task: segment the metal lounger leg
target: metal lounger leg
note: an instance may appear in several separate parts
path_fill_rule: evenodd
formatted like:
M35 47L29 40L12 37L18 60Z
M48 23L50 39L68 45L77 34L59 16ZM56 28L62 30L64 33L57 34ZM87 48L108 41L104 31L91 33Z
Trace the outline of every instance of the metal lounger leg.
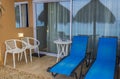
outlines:
M52 75L54 78L57 74L56 73L52 73Z
M82 79L83 75L82 73L83 63L81 65L80 75L79 79Z
M75 79L78 79L76 71L75 73L74 71L71 75L71 77L75 77Z

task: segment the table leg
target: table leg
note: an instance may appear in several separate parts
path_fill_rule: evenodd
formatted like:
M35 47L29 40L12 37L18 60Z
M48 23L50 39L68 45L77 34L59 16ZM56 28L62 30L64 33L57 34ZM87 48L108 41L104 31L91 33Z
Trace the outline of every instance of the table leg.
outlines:
M57 61L55 62L58 62L60 55L60 46L61 45L57 44Z
M65 56L65 52L66 54L65 49L66 45L64 44L62 44L61 47L61 57L63 53L63 56Z
M65 48L65 56L69 55L68 54L68 43Z

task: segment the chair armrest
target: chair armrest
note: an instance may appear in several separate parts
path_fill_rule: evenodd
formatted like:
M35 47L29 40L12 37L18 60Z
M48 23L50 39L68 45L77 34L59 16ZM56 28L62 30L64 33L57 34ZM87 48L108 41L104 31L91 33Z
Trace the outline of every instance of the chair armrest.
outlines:
M31 39L35 41L38 46L40 45L40 43L37 39L30 37L28 38Z
M20 42L22 46L22 49L26 49L27 43L21 40L16 39L15 38L16 42Z

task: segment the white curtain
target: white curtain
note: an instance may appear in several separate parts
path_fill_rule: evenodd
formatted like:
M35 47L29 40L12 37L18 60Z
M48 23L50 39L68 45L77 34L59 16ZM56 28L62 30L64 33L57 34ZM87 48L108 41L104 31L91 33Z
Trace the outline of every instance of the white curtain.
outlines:
M72 5L72 31L72 36L79 35L88 35L91 37L89 43L88 51L92 51L95 49L96 49L97 42L99 37L104 36L118 36L116 37L120 38L120 4L119 6L120 0L71 0L73 4ZM48 26L47 39L47 43L48 51L52 52L56 52L56 47L53 41L57 39L61 39L64 40L69 39L70 33L70 2L68 1L64 2L49 2L48 5L48 23L47 28Z
M120 38L120 29L119 31L120 27L120 13L119 15L120 9L120 4L119 6L120 0L100 0L101 3L109 9L109 12L110 10L114 17L115 18L113 23L107 23L109 22L102 23L98 23L97 21L97 27L96 25L97 29L97 34L101 35L100 36L104 35L105 36L118 36L116 37ZM107 12L106 15L106 17L102 17L108 20L112 20L113 18L111 16L107 15ZM101 13L105 14L105 13L101 12L98 10L99 13Z
M96 30L96 35L103 36L118 36L120 39L120 12L119 14L120 10L120 4L119 6L120 0L80 0L73 0L73 25L72 29L73 27L72 33L74 37L74 35L83 34L91 35L95 32L92 31ZM94 17L93 13L94 14L95 14L94 12L96 12L95 19L96 17L95 25L96 29L93 29L94 25L94 20L91 18L89 17ZM93 10L94 6L92 5L97 5L96 6L96 11L92 12L94 11ZM89 7L87 6L86 5L90 4L92 4L91 5L91 6L89 5ZM106 8L102 10L101 8ZM86 10L82 10L80 9L86 9ZM93 4L92 1L95 3ZM87 16L84 16L85 14ZM75 17L76 15L77 17L77 18ZM89 10L91 11L86 11ZM106 11L103 10L108 10ZM93 1L95 1L97 2L95 2ZM85 8L85 7L85 6L87 7ZM88 8L87 10L86 8ZM83 16L81 16L82 14ZM101 4L103 5L100 5ZM79 12L80 11L82 12ZM86 19L88 20L85 20Z
M120 4L119 6L120 0L73 0L73 17L72 30L72 34L73 36L78 35L88 35L92 36L90 41L89 44L88 51L94 51L96 49L97 45L98 38L102 36L118 36L116 37L120 38L120 12L119 14L120 10Z
M70 4L70 2L55 2L53 3L48 3L48 31L47 35L48 35L47 41L48 51L51 52L56 52L56 46L53 42L58 39L65 40L69 39L70 33L70 23L69 19L70 17L69 13L70 14L69 10Z
M28 21L27 23L28 19L27 15L28 16L27 10L28 12L27 8L28 10L27 6L29 5L25 4L22 4L21 7L21 14L22 12L21 17L22 21L21 19L22 23L22 26L20 27L28 27Z

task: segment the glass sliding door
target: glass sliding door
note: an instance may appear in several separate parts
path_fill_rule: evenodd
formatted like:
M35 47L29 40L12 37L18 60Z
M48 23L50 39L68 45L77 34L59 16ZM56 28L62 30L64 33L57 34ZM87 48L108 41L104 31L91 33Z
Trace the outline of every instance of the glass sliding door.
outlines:
M120 1L118 0L113 0L115 1L111 0L73 0L73 9L72 13L73 17L72 28L72 34L73 36L78 35L89 35L91 37L89 43L88 51L94 52L93 55L94 58L96 54L96 52L95 54L97 48L98 38L102 36L118 36L116 37L120 38L120 13L119 15L120 8L119 3Z
M81 35L86 35L90 36L90 39L88 48L88 52L92 52L93 50L93 46L94 48L93 43L94 31L93 33L94 30L93 23L94 25L92 17L93 18L94 17L92 8L93 6L92 5L88 5L91 0L73 0L73 9L72 13L73 17L72 22L72 36Z
M40 40L41 44L40 46L40 50L44 50L48 52L56 52L56 46L53 42L53 41L58 39L65 40L71 39L72 36L81 35L89 35L90 37L88 47L88 52L93 52L93 56L95 56L95 54L97 47L98 38L102 36L117 36L120 40L120 16L119 12L120 12L119 0L79 0L61 0L63 1L58 0L55 2L52 1L54 0L51 0L44 2L44 0L40 0L43 2L36 2L35 5L36 23L37 38ZM73 2L70 2L71 1Z
M46 51L47 47L47 27L48 23L47 25L48 21L48 4L46 3L37 3L35 4L36 16L36 36L37 38L40 42L40 50L42 51Z
M72 34L73 36L78 35L93 35L93 23L90 18L90 17L87 16L92 14L90 13L93 13L90 7L92 6L88 7L83 7L85 6L91 1L89 0L73 0L73 12L72 10L73 14L72 12L73 16L73 20L72 27L73 25L72 30ZM90 12L89 13L85 12L89 9ZM92 15L91 17L93 17Z
M70 3L68 2L57 2L53 3L48 3L48 15L49 13L48 18L48 33L47 31L48 38L47 43L48 47L48 51L53 52L51 51L56 52L56 45L52 42L55 40L59 39L64 40L68 40L70 35L70 7L69 9L70 5L69 7Z
M97 11L96 12L100 14L95 17L102 20L100 21L102 22L98 21L96 23L96 33L100 36L98 37L105 36L115 36L119 38L118 43L119 41L118 47L119 45L118 50L119 53L120 51L120 12L119 14L120 10L120 3L119 5L120 1L120 0L98 0L100 1L96 4L99 5L97 7ZM100 5L101 4L103 5ZM102 7L103 6L105 7Z
M113 0L115 1L111 0L99 0L97 8L99 10L95 11L100 14L95 17L102 20L101 21L102 22L98 21L96 23L96 33L100 35L98 36L116 36L120 37L120 13L119 15L120 7L119 3L120 1L118 0ZM103 8L102 6L103 6L105 7ZM98 16L101 15L101 17ZM103 4L101 5L99 4ZM102 19L101 18L102 16Z
M46 2L48 3L44 2L46 3L41 2L39 3L35 3L35 7L36 21L36 35L37 39L41 42L40 49L42 51L50 52L55 53L56 53L56 45L52 42L55 40L59 39L64 40L68 40L70 37L70 2L65 2L65 1L63 2Z

